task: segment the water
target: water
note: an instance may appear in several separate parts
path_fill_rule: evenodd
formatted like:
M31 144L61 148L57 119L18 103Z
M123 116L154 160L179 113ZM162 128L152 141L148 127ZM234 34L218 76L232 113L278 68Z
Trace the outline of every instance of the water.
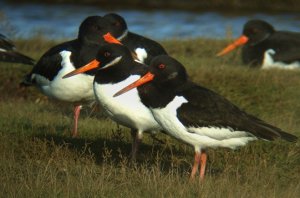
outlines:
M109 12L116 12L125 18L131 31L141 34L154 39L172 39L170 38L183 39L200 37L211 38L227 38L230 31L230 36L235 37L239 36L242 30L243 25L247 20L255 18L263 19L274 25L276 29L294 31L300 32L300 14L293 13L293 14L286 13L272 14L257 13L245 14L227 14L215 12L197 12L175 11L164 11L160 10L156 11L120 10L114 10L112 11L101 9L101 7L62 5L16 4L7 4L2 2L0 5L0 13L4 16L5 20L0 22L1 32L9 36L27 38L33 37L37 35L42 35L47 38L54 39L76 38L79 25L83 19L90 15L103 15Z

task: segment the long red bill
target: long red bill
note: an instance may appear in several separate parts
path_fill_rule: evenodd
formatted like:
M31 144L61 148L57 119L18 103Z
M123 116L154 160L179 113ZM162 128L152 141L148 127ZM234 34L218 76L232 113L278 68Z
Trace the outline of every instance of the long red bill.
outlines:
M103 35L104 40L109 43L111 43L123 45L120 41L113 36L108 32L107 34Z
M147 73L142 77L136 81L126 87L122 89L116 93L115 93L113 97L119 96L120 95L132 89L142 85L152 80L153 80L154 76L155 75L150 72Z
M247 40L249 40L247 36L243 35L241 36L232 43L230 44L226 47L220 52L216 55L219 56L221 56L226 54L233 50L237 47L243 45L249 41Z
M66 78L82 73L96 68L100 66L100 62L95 59L93 60L84 66L81 67L63 76L62 78Z

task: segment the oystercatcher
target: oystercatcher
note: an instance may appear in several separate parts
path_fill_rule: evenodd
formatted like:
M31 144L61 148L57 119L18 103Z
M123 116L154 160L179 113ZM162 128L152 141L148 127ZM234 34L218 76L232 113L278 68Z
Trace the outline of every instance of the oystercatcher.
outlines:
M30 65L34 65L34 60L31 58L16 51L15 45L14 45L12 41L11 41L5 36L1 34L0 35L0 61L7 62L21 63Z
M44 94L49 97L62 101L70 102L75 104L74 115L74 127L72 134L74 137L78 135L77 130L78 118L80 113L81 105L87 102L91 102L95 100L93 89L93 82L95 71L88 71L73 78L65 79L62 78L64 75L85 64L86 64L95 58L100 46L106 43L103 38L103 35L109 31L109 26L101 16L88 16L81 24L79 28L78 38L67 42L62 43L49 49L40 59L29 74L25 78L21 85L35 85Z
M149 64L152 58L158 55L167 54L166 50L159 43L155 41L145 37L132 32L128 30L127 24L124 18L121 16L117 14L113 13L111 13L104 15L103 19L107 20L110 25L110 29L111 29L110 33L116 38L120 41L132 51L136 53L139 60L145 64Z
M150 109L155 119L168 134L184 142L193 146L195 150L195 159L190 178L194 178L198 168L201 162L200 177L202 181L204 177L207 155L205 149L208 148L225 147L234 149L239 146L243 146L250 141L258 139L269 140L273 140L279 138L293 142L297 140L297 137L267 123L243 111L223 97L208 89L189 81L186 71L182 64L170 56L162 55L154 58L149 68L149 72L135 82L129 85L115 94L115 98L124 97L131 92L125 93L131 89L136 93L136 87L142 103Z
M284 31L276 31L272 25L262 20L249 20L244 26L242 35L236 40L221 51L218 55L219 56L226 54L232 50L239 46L243 46L242 51L242 61L246 64L252 66L260 66L263 68L271 68L273 67L285 69L289 69L300 68L300 33Z
M133 138L132 151L131 155L132 159L135 159L139 144L142 138L143 132L148 131L153 132L160 129L159 125L154 119L149 109L141 103L140 98L136 89L131 91L130 93L117 98L113 97L114 94L123 87L135 81L141 77L140 74L146 72L147 66L134 60L129 49L126 46L117 44L108 44L101 47L95 59L88 64L64 76L65 78L97 68L93 85L96 98L110 118L118 123L131 129L131 133Z

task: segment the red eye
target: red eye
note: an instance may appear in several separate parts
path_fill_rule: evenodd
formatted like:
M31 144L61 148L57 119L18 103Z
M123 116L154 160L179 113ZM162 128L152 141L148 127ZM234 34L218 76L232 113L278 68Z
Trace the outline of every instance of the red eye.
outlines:
M105 57L109 57L111 54L109 52L105 52L104 55Z
M157 67L160 69L164 69L165 67L165 65L163 64L161 64Z

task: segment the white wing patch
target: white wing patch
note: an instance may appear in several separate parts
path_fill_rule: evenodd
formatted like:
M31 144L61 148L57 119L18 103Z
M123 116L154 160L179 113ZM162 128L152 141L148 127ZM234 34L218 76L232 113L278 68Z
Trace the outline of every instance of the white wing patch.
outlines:
M270 69L274 68L285 69L295 69L300 68L300 62L298 61L293 62L289 64L287 64L283 62L277 61L276 63L273 59L273 55L277 54L276 53L275 50L271 49L265 50L264 57L262 65L262 69Z
M189 127L187 131L195 133L201 136L205 136L214 140L219 141L219 146L223 147L236 148L236 147L245 145L248 141L254 140L258 139L256 137L247 132L243 131L236 131L229 127L225 128L217 127Z
M139 60L139 62L140 60L143 64L144 62L147 57L147 51L143 48L136 48L135 50L135 54L136 53Z

